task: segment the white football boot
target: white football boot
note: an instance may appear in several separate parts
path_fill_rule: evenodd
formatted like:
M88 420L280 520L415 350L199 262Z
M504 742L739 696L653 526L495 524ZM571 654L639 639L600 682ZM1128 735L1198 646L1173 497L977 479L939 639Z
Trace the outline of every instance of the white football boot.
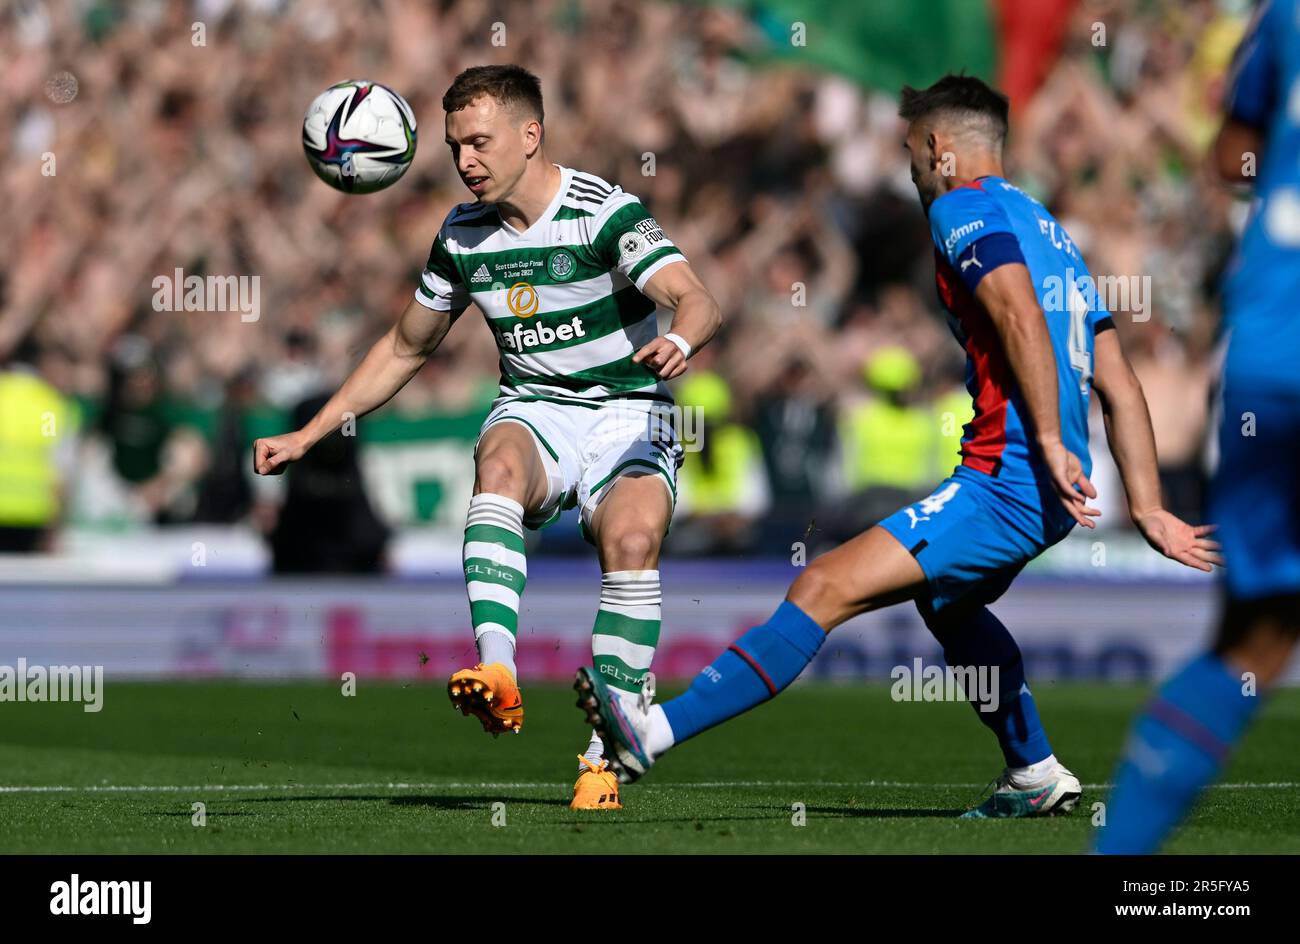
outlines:
M1077 777L1057 760L1045 773L1030 780L1022 770L1005 769L995 783L994 792L979 806L964 813L961 818L979 819L986 818L1015 818L1052 815L1069 813L1077 806L1082 794L1081 784Z

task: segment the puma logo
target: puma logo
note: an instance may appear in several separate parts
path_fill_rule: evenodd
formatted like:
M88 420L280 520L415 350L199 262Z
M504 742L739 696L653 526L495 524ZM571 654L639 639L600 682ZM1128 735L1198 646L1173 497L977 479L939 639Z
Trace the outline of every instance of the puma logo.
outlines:
M976 256L976 249L975 244L972 244L970 258L962 261L960 265L960 271L964 273L972 264L979 268L983 268L982 263L980 263Z
M930 516L918 516L914 509L908 506L905 510L911 520L910 528L914 529L919 522L931 520Z

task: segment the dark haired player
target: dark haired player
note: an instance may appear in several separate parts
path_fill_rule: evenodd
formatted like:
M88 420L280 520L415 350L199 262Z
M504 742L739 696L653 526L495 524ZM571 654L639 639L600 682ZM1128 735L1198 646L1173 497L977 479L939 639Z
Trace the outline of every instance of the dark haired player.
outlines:
M640 200L596 176L553 164L544 149L542 92L538 78L516 65L467 68L445 93L446 140L462 180L476 199L453 208L436 237L415 298L316 417L296 432L256 442L257 472L277 472L341 424L346 414L361 416L386 402L419 370L469 303L482 310L500 351L500 394L484 424L475 452L476 478L466 524L463 561L479 664L453 674L447 687L454 707L479 719L488 733L519 732L524 718L515 660L518 613L527 573L523 529L544 527L569 508L580 508L582 534L596 546L602 570L600 601L592 636L594 666L613 690L630 703L651 694L642 692L660 632L659 552L675 503L676 474L682 458L666 382L685 371L687 358L711 339L720 325L719 307ZM592 736L575 789L574 808L619 808L618 782L601 764L602 744ZM670 333L658 336L656 307L674 311Z
M1161 508L1154 441L1145 399L1118 342L1112 319L1095 302L1084 260L1068 234L1044 207L1001 177L1008 109L1006 99L977 78L949 75L925 90L903 88L900 115L909 122L905 145L935 246L938 291L954 334L967 353L967 383L976 412L962 439L962 464L933 494L814 561L796 581L770 621L749 631L704 669L683 696L649 707L614 699L599 674L578 670L579 704L603 739L611 765L623 780L636 779L669 747L766 700L790 684L817 653L828 631L856 615L906 600L914 601L951 667L982 668L998 682L996 703L976 704L977 717L996 734L1006 762L993 794L967 817L1017 817L1070 811L1081 797L1080 781L1056 759L1035 708L1016 642L989 608L1028 562L1064 537L1075 524L1094 527L1086 426L1090 389L1100 394L1109 441L1124 482L1132 519L1155 550L1196 569L1209 570L1217 559L1206 528L1189 526Z

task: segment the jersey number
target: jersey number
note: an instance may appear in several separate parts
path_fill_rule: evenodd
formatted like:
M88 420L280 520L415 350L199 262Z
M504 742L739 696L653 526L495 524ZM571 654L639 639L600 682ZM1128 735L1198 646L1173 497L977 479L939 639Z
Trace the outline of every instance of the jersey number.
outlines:
M1086 326L1089 309L1086 301L1075 284L1071 283L1069 291L1069 323L1068 346L1071 367L1079 373L1081 391L1086 392L1092 377L1092 357L1087 344L1087 333Z

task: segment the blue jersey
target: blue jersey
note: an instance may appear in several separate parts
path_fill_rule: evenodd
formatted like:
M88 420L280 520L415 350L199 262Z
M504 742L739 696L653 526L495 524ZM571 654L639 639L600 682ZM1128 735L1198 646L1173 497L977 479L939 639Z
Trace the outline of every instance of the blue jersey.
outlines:
M1225 319L1231 334L1224 379L1232 387L1300 394L1300 372L1296 360L1300 352L1300 313L1295 310L1300 293L1300 4L1295 0L1270 0L1259 9L1234 59L1227 100L1227 117L1263 131L1265 148L1257 157L1256 201L1225 282Z
M1086 264L1070 236L1042 204L1000 177L986 176L936 198L928 212L936 256L936 277L940 298L949 315L950 328L967 353L966 386L973 399L974 419L966 426L961 448L963 466L1010 481L1032 482L1042 459L1030 441L1029 415L993 323L974 295L980 279L1002 264L1021 263L1027 267L1044 315L1055 355L1062 442L1080 459L1086 475L1092 470L1088 446L1088 415L1095 333L1113 325L1099 300Z
M1232 599L1257 599L1300 593L1300 481L1295 473L1300 460L1300 315L1296 309L1300 283L1300 1L1272 0L1257 11L1234 60L1226 106L1227 118L1261 130L1265 147L1257 159L1256 201L1225 283L1225 320L1231 332L1224 370L1222 419L1219 434L1219 465L1212 488L1210 508L1226 563L1225 580Z

